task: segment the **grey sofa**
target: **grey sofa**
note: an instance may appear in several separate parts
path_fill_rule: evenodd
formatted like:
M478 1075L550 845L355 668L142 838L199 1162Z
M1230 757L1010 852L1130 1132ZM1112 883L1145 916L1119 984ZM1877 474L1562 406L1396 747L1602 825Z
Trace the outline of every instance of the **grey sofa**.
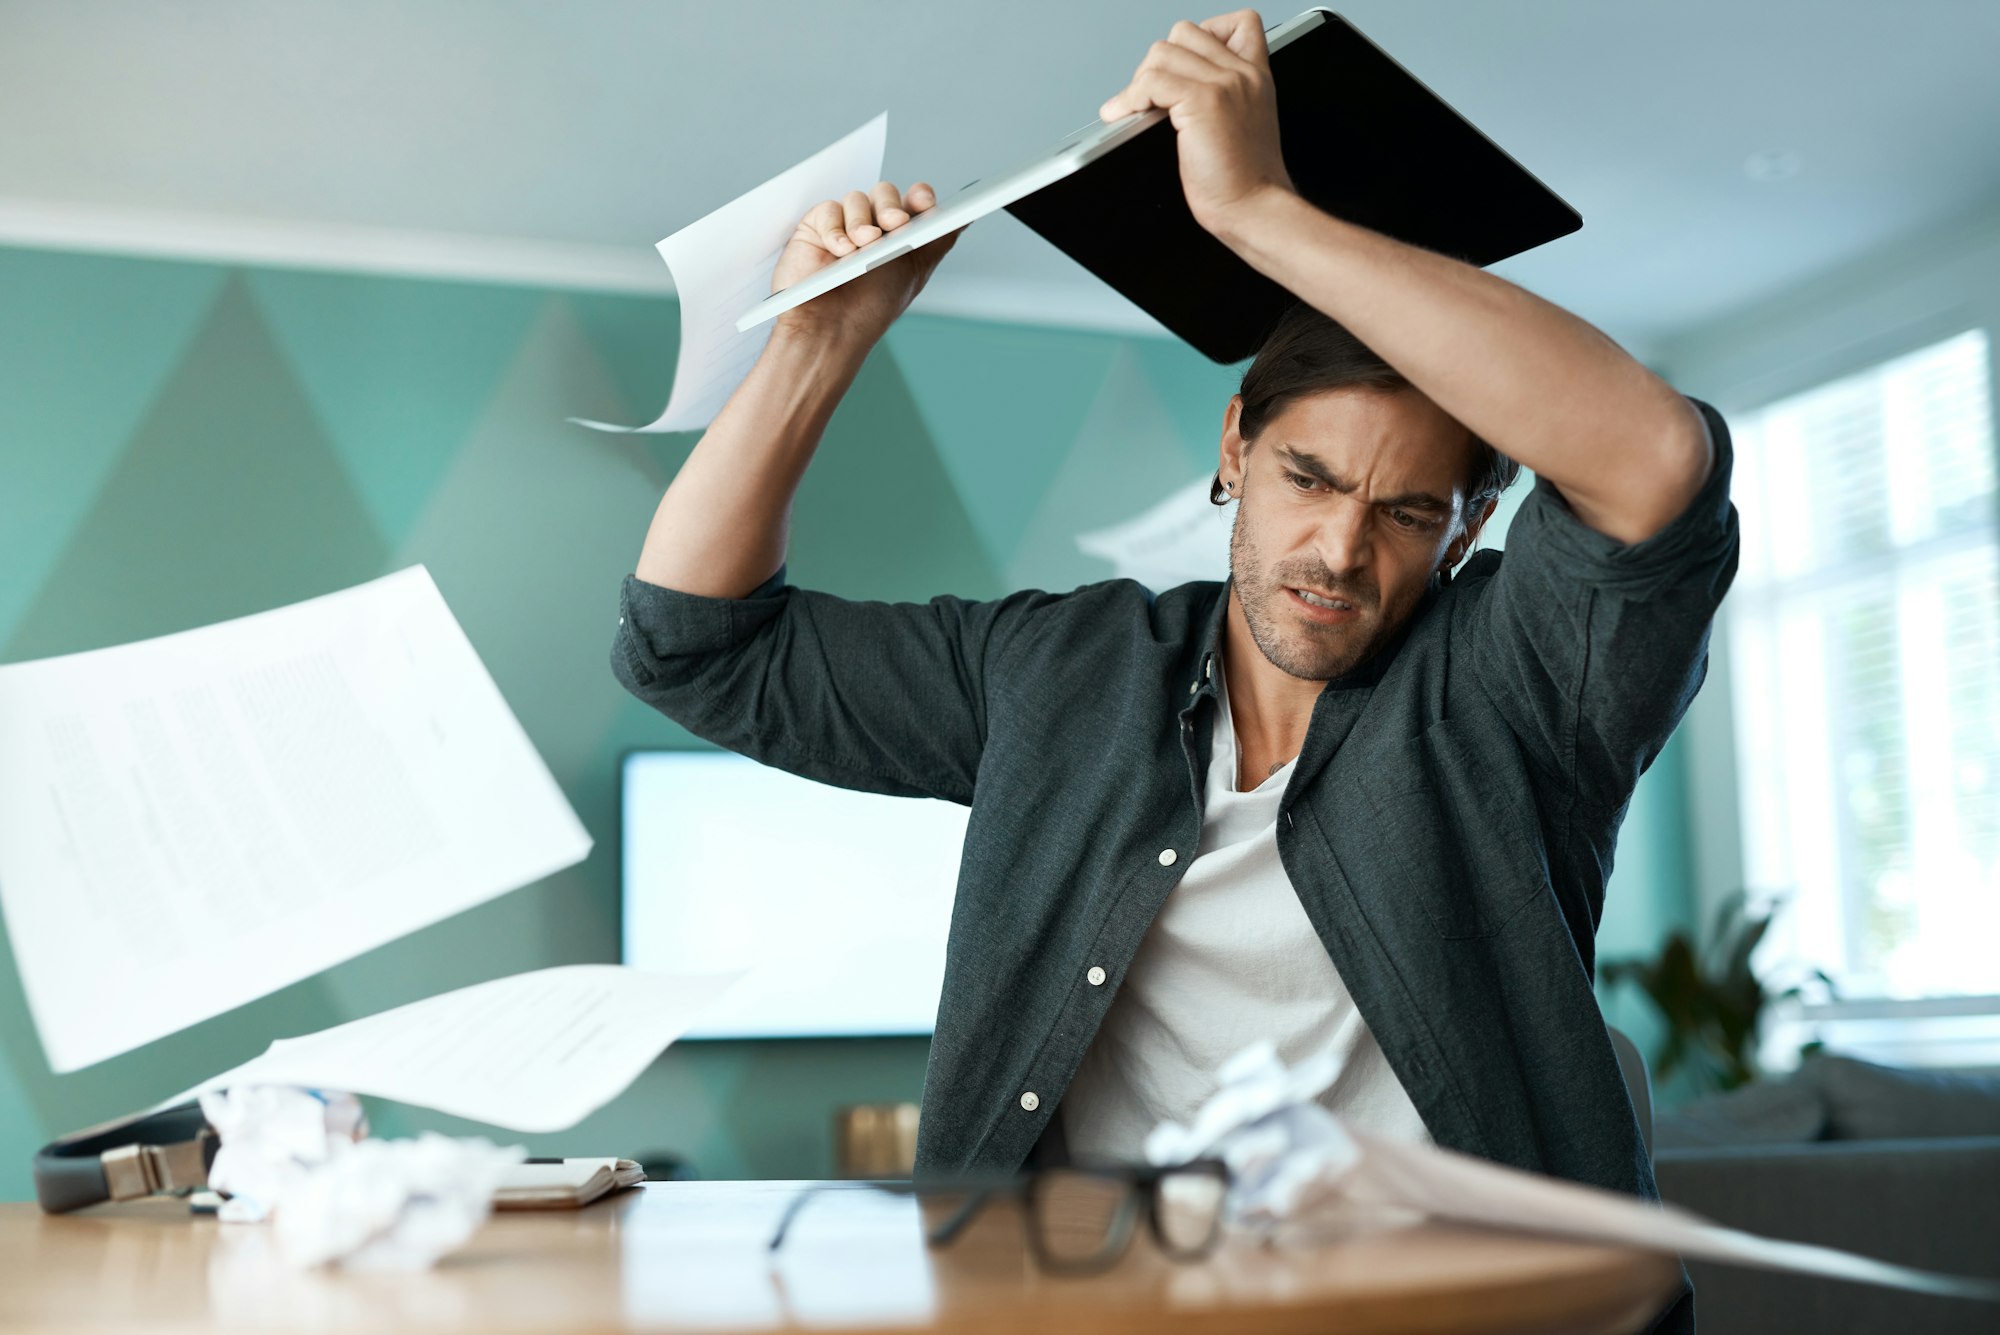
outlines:
M1656 1118L1654 1160L1662 1197L1718 1222L1774 1238L1821 1244L1927 1269L2000 1279L2000 1076L1907 1071L1836 1056L1816 1056L1792 1076L1692 1104ZM1849 1283L1690 1262L1701 1335L1780 1332L1859 1333L2000 1332L2000 1305L1944 1299Z

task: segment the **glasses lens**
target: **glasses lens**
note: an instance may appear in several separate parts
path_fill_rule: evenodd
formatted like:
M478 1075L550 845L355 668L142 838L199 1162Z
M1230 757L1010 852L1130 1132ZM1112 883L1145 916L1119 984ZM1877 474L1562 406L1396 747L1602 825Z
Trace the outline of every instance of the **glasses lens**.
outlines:
M1164 1173L1157 1183L1157 1223L1161 1245L1170 1255L1198 1254L1207 1250L1218 1236L1226 1193L1225 1177L1219 1168L1190 1168Z
M1123 1247L1129 1235L1135 1188L1129 1180L1116 1176L1067 1169L1044 1172L1035 1184L1032 1221L1043 1257L1053 1265L1075 1267L1109 1263Z

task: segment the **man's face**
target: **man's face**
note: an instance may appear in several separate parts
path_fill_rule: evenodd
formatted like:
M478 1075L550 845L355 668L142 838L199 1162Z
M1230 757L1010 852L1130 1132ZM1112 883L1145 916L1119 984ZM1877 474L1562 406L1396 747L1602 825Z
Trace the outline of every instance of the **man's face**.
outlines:
M1475 514L1468 533L1465 494L1470 465L1470 433L1421 393L1344 389L1294 399L1248 449L1235 428L1241 401L1233 401L1223 432L1222 475L1240 500L1231 538L1231 578L1253 640L1269 661L1294 678L1328 680L1356 667L1408 619L1434 572L1462 557L1486 511Z

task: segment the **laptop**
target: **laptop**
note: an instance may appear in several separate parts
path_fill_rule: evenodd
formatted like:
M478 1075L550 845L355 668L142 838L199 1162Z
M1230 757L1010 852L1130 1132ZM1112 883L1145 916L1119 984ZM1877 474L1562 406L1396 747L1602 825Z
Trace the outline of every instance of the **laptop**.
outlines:
M1266 30L1287 173L1304 199L1340 218L1475 265L1489 265L1580 229L1581 215L1342 16L1315 8ZM1181 188L1175 132L1163 110L1155 109L1108 123L1093 120L1017 171L987 182L977 182L869 246L851 253L754 306L736 324L742 331L1002 207L1212 360L1228 365L1252 356L1295 296L1248 265L1193 219Z
M763 300L736 321L739 333L750 328L1037 191L1103 158L1165 121L1167 112L1157 108L1108 122L1094 119L1020 167L995 178L975 180L867 248L856 250ZM1266 31L1267 46L1274 50L1322 24L1326 12L1312 9Z

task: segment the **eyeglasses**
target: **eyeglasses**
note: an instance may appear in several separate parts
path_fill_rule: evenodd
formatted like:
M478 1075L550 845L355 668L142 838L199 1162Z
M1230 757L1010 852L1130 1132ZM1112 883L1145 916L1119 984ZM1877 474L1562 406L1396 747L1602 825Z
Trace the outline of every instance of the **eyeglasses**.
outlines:
M1220 1160L1198 1160L1170 1166L1092 1164L1040 1170L1023 1176L817 1185L805 1189L789 1203L768 1245L778 1251L798 1214L815 1196L829 1190L861 1188L919 1195L966 1195L962 1205L925 1233L928 1246L943 1247L958 1239L988 1204L1005 1198L1020 1202L1030 1251L1040 1268L1054 1273L1089 1274L1111 1268L1127 1250L1142 1210L1161 1253L1180 1263L1207 1257L1219 1240L1229 1175Z

